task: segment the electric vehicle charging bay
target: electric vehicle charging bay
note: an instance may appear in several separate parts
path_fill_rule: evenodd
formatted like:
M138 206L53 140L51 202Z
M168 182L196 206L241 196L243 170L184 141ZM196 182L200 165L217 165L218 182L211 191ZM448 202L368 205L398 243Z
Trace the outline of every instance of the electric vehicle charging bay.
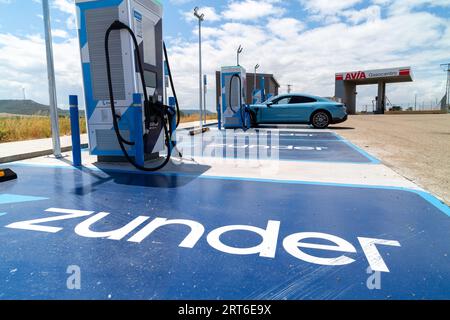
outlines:
M306 299L445 299L450 289L450 213L448 208L426 193L402 188L268 180L235 178L175 173L147 173L103 170L86 167L80 170L65 166L59 167L20 163L7 165L21 178L0 184L1 299ZM380 288L371 288L370 283L378 283Z
M202 137L190 136L184 132L179 132L177 136L178 140L177 145L184 155L188 157L206 157L259 160L302 161L321 162L371 163L376 165L380 161L363 150L333 132L326 132L295 130L265 130L259 129L236 133L232 130L220 131L213 129Z

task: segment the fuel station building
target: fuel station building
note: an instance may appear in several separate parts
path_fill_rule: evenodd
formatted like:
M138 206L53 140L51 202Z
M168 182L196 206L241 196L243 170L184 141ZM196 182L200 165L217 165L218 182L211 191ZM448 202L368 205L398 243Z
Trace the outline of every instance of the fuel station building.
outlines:
M386 84L389 83L412 82L413 80L410 67L402 67L398 68L394 68L373 70L361 71L345 72L337 73L335 77L335 97L341 99L347 106L349 114L356 114L356 97L357 93L356 88L357 85L369 85L378 84L378 92L376 100L376 109L375 113L383 114L385 112L386 100Z

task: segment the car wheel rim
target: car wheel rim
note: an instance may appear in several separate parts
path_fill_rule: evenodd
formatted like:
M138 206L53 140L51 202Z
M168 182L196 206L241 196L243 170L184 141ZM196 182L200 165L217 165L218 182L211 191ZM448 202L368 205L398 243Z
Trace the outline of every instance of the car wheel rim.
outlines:
M328 123L328 116L326 114L322 113L318 113L314 115L314 124L318 127L325 127Z

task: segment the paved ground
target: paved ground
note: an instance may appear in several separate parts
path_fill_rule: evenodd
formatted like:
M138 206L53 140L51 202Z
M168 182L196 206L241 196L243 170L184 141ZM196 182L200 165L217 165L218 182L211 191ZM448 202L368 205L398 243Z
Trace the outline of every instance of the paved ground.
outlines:
M385 164L408 179L437 195L450 205L450 114L445 115L365 115L351 116L347 122L335 128L338 133L378 158Z
M83 168L72 168L70 154L62 160L43 157L7 164L18 174L19 179L0 184L0 299L257 299L448 299L450 290L450 242L450 209L424 190L378 161L369 161L371 157L354 146L349 150L342 146L344 140L330 130L313 130L304 127L296 130L283 128L279 138L280 158L271 153L266 158L238 152L247 148L241 132L232 132L230 154L185 154L159 173L143 173L126 164L101 164L85 150L83 154ZM257 138L257 150L267 150L266 140L269 129ZM80 290L72 290L78 273L81 277ZM321 146L324 141L335 141L325 151ZM363 162L348 161L362 155L367 159ZM222 136L216 129L205 136ZM288 152L296 153L298 160L289 156ZM348 160L342 163L342 154L347 154ZM252 132L248 130L246 139L252 139ZM276 150L271 139L270 149Z
M44 138L46 139L41 139L21 141L16 142L0 143L0 163L4 163L21 160L30 159L30 158L44 156L53 154L52 145L52 138ZM71 150L72 143L70 136L61 136L60 141L62 151L66 151ZM81 144L87 145L88 139L87 134L83 134L81 137Z

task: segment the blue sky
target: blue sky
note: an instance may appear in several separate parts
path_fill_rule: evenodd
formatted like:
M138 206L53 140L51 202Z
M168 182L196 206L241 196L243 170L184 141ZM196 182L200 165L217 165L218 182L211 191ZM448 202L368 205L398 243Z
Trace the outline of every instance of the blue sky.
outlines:
M225 0L209 1L169 0L164 2L164 31L176 84L184 108L193 108L197 102L197 28L192 13L194 7L199 6L206 16L204 27L204 55L205 73L211 78L207 101L209 109L215 110L214 71L225 65L233 64L235 59L234 51L240 43L244 46L242 64L250 71L257 62L261 65L260 71L274 74L282 86L281 91L285 91L287 84L292 84L297 91L327 96L334 95L334 73L344 71L409 66L413 68L415 83L388 86L387 96L395 104L412 104L417 93L419 102L429 106L444 94L445 74L438 65L450 61L450 0L346 0L335 1L319 0ZM0 95L0 99L20 99L23 87L28 97L43 103L47 103L44 42L41 4L39 0L0 0ZM73 93L82 95L78 42L74 17L74 5L72 0L50 0L57 76L58 99L62 106L67 104L67 96ZM361 109L370 104L376 94L376 87L358 87L358 101Z

